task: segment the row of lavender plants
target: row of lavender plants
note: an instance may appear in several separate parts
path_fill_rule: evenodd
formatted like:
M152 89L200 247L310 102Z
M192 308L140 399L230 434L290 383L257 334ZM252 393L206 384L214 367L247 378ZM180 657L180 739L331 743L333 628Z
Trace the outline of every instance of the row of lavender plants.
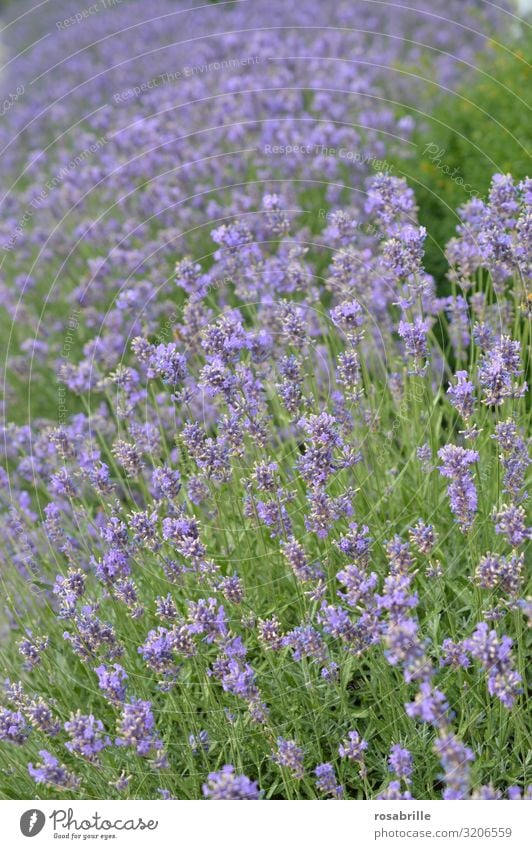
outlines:
M446 247L448 277L437 284L422 266L431 222L419 222L413 189L387 166L387 151L410 150L413 121L396 119L394 105L413 99L426 111L437 87L442 98L506 19L504 11L481 3L406 2L390 16L386 3L338 3L333 26L326 4L231 3L193 9L160 0L153 4L105 5L77 21L75 4L62 2L12 25L16 55L4 84L21 92L7 107L0 135L3 190L1 293L6 344L0 480L3 611L1 616L0 793L3 798L411 799L523 799L531 795L525 683L529 607L525 573L529 403L526 382L530 364L531 182L496 173L488 199L472 198L457 212L457 235Z

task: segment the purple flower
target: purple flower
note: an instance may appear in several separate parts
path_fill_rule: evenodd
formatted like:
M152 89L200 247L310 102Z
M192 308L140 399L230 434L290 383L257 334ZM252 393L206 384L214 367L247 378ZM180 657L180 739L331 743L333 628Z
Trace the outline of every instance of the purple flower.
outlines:
M209 285L210 279L207 275L203 275L201 265L195 262L190 257L186 257L176 263L175 272L175 284L194 299L199 299L205 296Z
M235 573L234 575L225 577L218 583L218 590L221 591L225 598L229 601L235 604L240 604L244 598L244 587L241 579Z
M526 515L525 510L521 505L505 504L498 511L494 511L493 517L495 522L495 527L496 533L504 535L509 543L513 547L518 547L528 540L532 538L532 528L526 526Z
M504 422L498 422L493 436L497 441L501 450L500 458L504 472L504 492L510 494L516 502L524 500L527 496L522 491L524 486L526 471L530 463L527 444L520 434L515 423L510 418Z
M94 563L96 576L105 584L112 585L120 578L128 576L131 572L128 555L124 549L112 547L106 552L100 561Z
M425 444L417 448L416 453L417 457L420 461L423 471L429 473L432 469L432 451L430 446L427 442Z
M498 800L502 798L501 792L493 787L493 785L484 785L474 791L471 798L475 800Z
M404 780L406 784L410 784L413 770L413 762L411 753L407 749L402 747L398 744L394 744L391 748L388 760L389 770L400 779Z
M268 492L275 492L277 488L278 484L277 480L278 464L274 462L270 463L260 463L255 464L252 474L252 478L259 491Z
M352 501L354 494L354 490L349 490L344 494L334 498L328 495L325 489L320 489L316 487L306 494L310 505L310 510L305 519L305 524L308 530L315 533L320 539L324 539L330 532L333 524L343 517L352 515L353 511Z
M429 723L435 726L444 728L447 726L448 720L452 715L445 695L439 690L435 688L428 682L423 682L413 702L405 704L406 714L412 718L417 718L424 722Z
M338 367L337 380L339 384L344 387L345 399L351 403L357 403L363 396L363 390L361 386L361 368L359 356L356 352L348 351L338 355Z
M171 622L177 618L177 609L174 601L171 595L169 594L165 597L156 597L155 604L156 614L158 618Z
M146 545L150 550L155 550L159 547L158 536L158 515L157 511L140 511L131 514L130 519L130 525L132 532L132 540L137 545Z
M109 666L101 665L93 670L97 673L99 687L110 702L118 704L124 702L126 695L126 686L124 682L128 679L128 675L120 664L116 664Z
M24 717L20 711L13 711L6 708L0 708L0 740L16 744L22 746L25 742L30 732L29 728Z
M462 643L455 643L449 638L443 639L442 648L441 666L451 666L454 668L468 668L470 665L470 661L468 656Z
M31 670L41 663L41 655L43 651L45 651L49 644L49 637L34 637L30 636L22 639L18 644L19 653L25 658L24 669Z
M113 595L122 602L129 608L132 619L138 619L144 615L144 607L140 604L137 586L133 580L129 579L119 579L112 589Z
M355 763L359 764L361 777L365 775L364 756L368 746L367 741L362 738L356 730L350 730L347 735L339 746L338 751L341 758L345 758Z
M171 499L175 498L178 494L181 488L181 480L179 472L166 466L161 466L154 469L152 475L152 490L153 494L156 499L166 498Z
M258 627L258 633L260 641L265 648L272 650L280 650L283 646L283 637L280 623L277 618L274 616L265 620L259 620Z
M375 589L377 585L378 579L376 573L367 574L364 567L354 564L350 564L336 574L336 579L346 587L347 592L339 591L338 594L350 607L355 608L362 602L372 598ZM361 561L365 562L366 558L362 556Z
M47 703L40 696L34 699L25 701L24 706L24 711L30 723L36 728L46 734L52 736L56 736L61 730L61 723L58 722Z
M186 657L191 657L195 655L197 650L196 645L191 630L191 626L183 622L178 622L173 625L171 633L171 639L173 646L175 652Z
M498 173L493 175L489 195L489 204L491 212L495 214L509 227L515 225L516 215L519 210L518 194L517 189L510 174L502 174Z
M465 648L475 659L479 661L488 674L488 690L490 695L498 697L505 707L511 709L518 695L522 692L521 677L514 669L511 653L513 642L509 636L503 636L500 640L494 630L490 631L488 625L484 622L480 622L471 638L464 640L463 644Z
M499 588L510 595L515 597L519 592L522 581L524 561L524 555L514 553L507 556L492 553L488 553L481 558L475 572L475 581L484 589L494 589Z
M449 387L447 394L450 400L453 405L464 419L470 418L474 410L474 385L468 378L468 372L464 370L455 372L456 384Z
M366 567L369 564L370 550L372 540L369 534L369 529L366 525L360 526L356 523L349 524L349 531L338 539L334 543L343 554L352 559L360 566Z
M68 750L85 758L91 762L95 763L99 763L99 757L103 749L111 745L110 738L105 734L103 723L92 715L83 715L79 710L74 714L72 714L70 720L64 724L65 731L69 734L71 740L65 744Z
M447 445L439 450L438 455L443 462L439 469L440 473L451 481L448 487L448 491L452 510L462 531L467 531L473 523L477 508L477 493L469 467L480 459L478 452L453 445Z
M137 649L149 667L164 676L164 678L173 681L177 673L177 667L174 655L174 642L172 632L166 628L161 626L149 632L144 644Z
M258 788L257 782L250 779L246 776L236 774L233 765L226 765L218 772L213 772L209 773L207 781L202 787L204 797L208 799L221 800L259 800L261 794Z
M144 464L142 457L142 451L139 450L136 445L125 440L117 440L113 446L112 451L117 460L122 466L129 477L134 478L139 476L143 470Z
M290 415L294 416L298 414L303 401L302 382L302 374L301 365L294 355L290 355L282 358L279 364L279 371L282 378L280 382L276 383L275 387L282 403Z
M302 624L294 629L282 638L282 646L292 648L293 660L298 661L305 657L309 657L320 663L326 663L327 659L327 650L321 634L314 628L310 625Z
M430 555L436 544L437 540L435 531L433 526L429 524L425 524L423 521L419 520L416 525L411 528L409 534L411 542L416 546L421 554Z
M259 501L255 502L255 507L256 513L260 521L269 528L271 537L285 536L291 533L291 524L289 516L285 506L276 499L271 501Z
M210 748L209 734L206 730L202 730L195 734L190 734L188 740L193 753L193 754L198 755L201 751L208 752Z
M428 354L427 337L429 326L428 321L416 317L413 323L407 322L403 320L399 323L398 330L398 334L404 340L406 354L413 359L413 364L410 373L414 375L422 376L426 373L427 367L426 358Z
M443 465L439 469L442 475L451 479L455 479L461 475L468 472L470 465L478 461L479 457L478 452L468 449L464 449L458 446L452 445L447 445L439 450L438 455L443 462Z
M382 793L377 796L377 799L382 800L410 800L413 798L411 794L408 790L402 790L400 781L395 780L390 782L387 788Z
M256 682L256 676L252 667L247 663L242 663L237 659L232 658L228 659L224 657L221 661L219 666L215 666L215 673L221 678L222 684L224 690L240 697L250 703L258 701L259 694Z
M383 248L384 267L391 269L397 277L405 278L422 273L422 263L426 233L426 227L415 227L410 224L405 224L395 230L395 235L384 243Z
M532 799L532 785L530 785L524 789L524 793L519 787L515 786L508 787L507 793L509 800L528 800Z
M205 557L205 548L199 538L199 528L195 519L189 519L184 517L175 519L167 516L162 522L163 534L163 539L172 543L180 554L194 563L198 563Z
M310 564L302 546L296 539L292 538L289 540L280 544L284 555L294 574L298 580L304 583L309 581L316 580L323 574L320 568L315 564Z
M344 301L340 304L331 310L330 314L333 324L342 330L352 344L353 344L361 339L360 329L364 322L364 311L359 302L355 300Z
M406 575L413 564L413 558L411 554L409 544L403 541L399 535L395 535L393 539L386 542L386 551L390 564L390 571L394 574Z
M147 360L148 367L147 374L149 378L161 377L163 381L173 386L182 383L186 375L186 357L177 351L177 347L175 343L161 344L153 348Z
M158 788L158 791L162 800L176 800L176 797L172 795L170 791L168 789L164 788Z
M485 392L483 404L500 406L506 398L520 397L526 390L526 386L516 387L515 378L522 374L520 351L520 343L507 336L501 336L495 344L481 357L478 368L479 381Z
M133 700L132 702L124 704L118 726L118 732L119 736L116 741L116 746L132 747L141 756L147 755L154 750L158 752L162 749L162 741L157 737L151 702L139 700Z
M284 199L276 194L265 194L262 200L262 206L266 213L266 219L270 228L275 235L286 235L289 229L289 220L287 215L283 208L285 204Z
M349 645L355 643L357 635L356 628L350 617L349 612L338 606L328 604L323 600L318 616L318 621L323 627L324 632L336 638L341 639Z
M210 643L223 639L228 633L227 620L223 606L219 605L214 597L208 599L201 599L197 602L189 602L188 609L188 617L190 622L189 629L190 633L204 635L205 642Z
M393 177L387 174L381 173L369 180L367 199L365 205L365 210L368 215L375 218L386 232L393 233L393 224L398 221L407 221L415 219L417 209L413 190L408 185L404 178Z
M385 579L384 586L384 591L382 595L376 594L377 609L381 611L386 609L389 613L391 621L397 624L411 609L417 605L418 599L417 593L411 593L412 575L392 574ZM411 625L406 627L411 629Z
M320 764L315 768L314 773L316 777L316 786L319 791L327 795L330 795L339 800L344 794L344 789L343 785L337 783L337 779L333 765L330 763L326 762Z
M418 624L416 620L411 618L401 618L390 621L384 634L385 655L389 663L393 666L399 665L403 667L403 673L406 681L425 679L432 674L432 667L425 655L424 645L420 640L418 633Z
M459 741L455 735L443 730L434 747L440 759L444 771L442 777L446 785L442 798L448 800L459 800L468 798L470 790L470 769L469 765L474 759L473 752Z
M53 589L53 593L61 599L60 614L60 618L68 618L74 613L77 600L85 593L86 575L80 570L70 568L65 576L57 575Z

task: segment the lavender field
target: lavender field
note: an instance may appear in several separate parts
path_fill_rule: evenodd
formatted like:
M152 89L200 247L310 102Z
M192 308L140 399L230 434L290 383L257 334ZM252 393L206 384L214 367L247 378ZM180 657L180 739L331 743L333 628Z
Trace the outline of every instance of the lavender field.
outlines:
M527 696L532 608L529 577L530 318L532 262L531 27L513 3L478 0L311 0L298 4L267 0L209 3L178 0L48 0L39 4L19 1L0 8L0 177L0 316L2 379L0 486L0 799L522 800L532 798L531 723Z

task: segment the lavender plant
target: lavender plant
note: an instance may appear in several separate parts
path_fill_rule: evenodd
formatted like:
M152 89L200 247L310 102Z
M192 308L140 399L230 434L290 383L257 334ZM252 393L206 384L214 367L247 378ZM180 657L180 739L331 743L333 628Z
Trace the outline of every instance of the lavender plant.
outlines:
M343 25L323 33L314 25L323 3L282 11L291 56L310 44L317 58L304 68L276 61L288 51L282 33L262 32L263 4L212 7L198 16L159 0L147 19L139 6L127 40L119 34L125 10L113 9L113 22L97 15L71 32L77 51L66 57L30 144L12 144L30 126L50 55L45 40L32 55L36 87L10 116L2 167L15 169L21 183L5 196L3 302L12 327L6 360L1 487L3 618L0 711L0 793L3 798L408 799L531 798L525 681L530 600L524 560L532 532L527 523L528 407L532 183L495 174L489 198L467 203L446 253L451 294L442 298L422 262L429 222L419 222L413 192L403 179L371 165L384 156L386 134L410 131L382 106L369 113L363 97L407 96L402 78L375 59L386 43L390 66L416 43L434 43L434 22L417 1L396 16L401 39L389 39L386 12L362 3L339 7ZM126 70L127 56L147 50L175 59L186 92L169 83L141 86L156 77L153 57ZM49 135L66 121L79 126L76 145L87 150L99 137L106 140L73 168L69 135L48 147ZM361 55L367 48L375 64L335 63L336 92L330 91L326 56ZM343 157L314 153L324 146L362 151L346 186ZM442 86L458 71L444 51L430 65ZM237 63L216 76L222 91L214 95L207 66L224 61L228 48ZM478 28L455 48L462 59L484 43ZM274 154L270 150L305 145L311 137L314 156ZM458 36L448 11L446 27L437 23L439 46ZM346 128L342 86L359 93ZM194 66L171 37L197 42ZM324 181L309 202L302 185ZM483 6L486 35L496 11ZM318 215L324 192L330 215Z

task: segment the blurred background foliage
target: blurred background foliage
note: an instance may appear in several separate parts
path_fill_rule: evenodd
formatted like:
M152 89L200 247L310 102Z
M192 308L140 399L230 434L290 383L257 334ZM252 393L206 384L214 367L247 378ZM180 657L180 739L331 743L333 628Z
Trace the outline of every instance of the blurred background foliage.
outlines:
M435 86L434 109L428 116L408 108L401 111L412 116L417 125L413 138L417 146L410 158L404 159L404 150L391 158L395 173L404 175L415 190L420 209L419 218L428 228L425 263L428 270L441 281L445 271L444 247L460 221L455 210L475 195L485 196L494 172L511 172L516 179L531 175L532 122L532 27L524 23L514 43L507 46L492 41L465 84L449 96L441 97Z

